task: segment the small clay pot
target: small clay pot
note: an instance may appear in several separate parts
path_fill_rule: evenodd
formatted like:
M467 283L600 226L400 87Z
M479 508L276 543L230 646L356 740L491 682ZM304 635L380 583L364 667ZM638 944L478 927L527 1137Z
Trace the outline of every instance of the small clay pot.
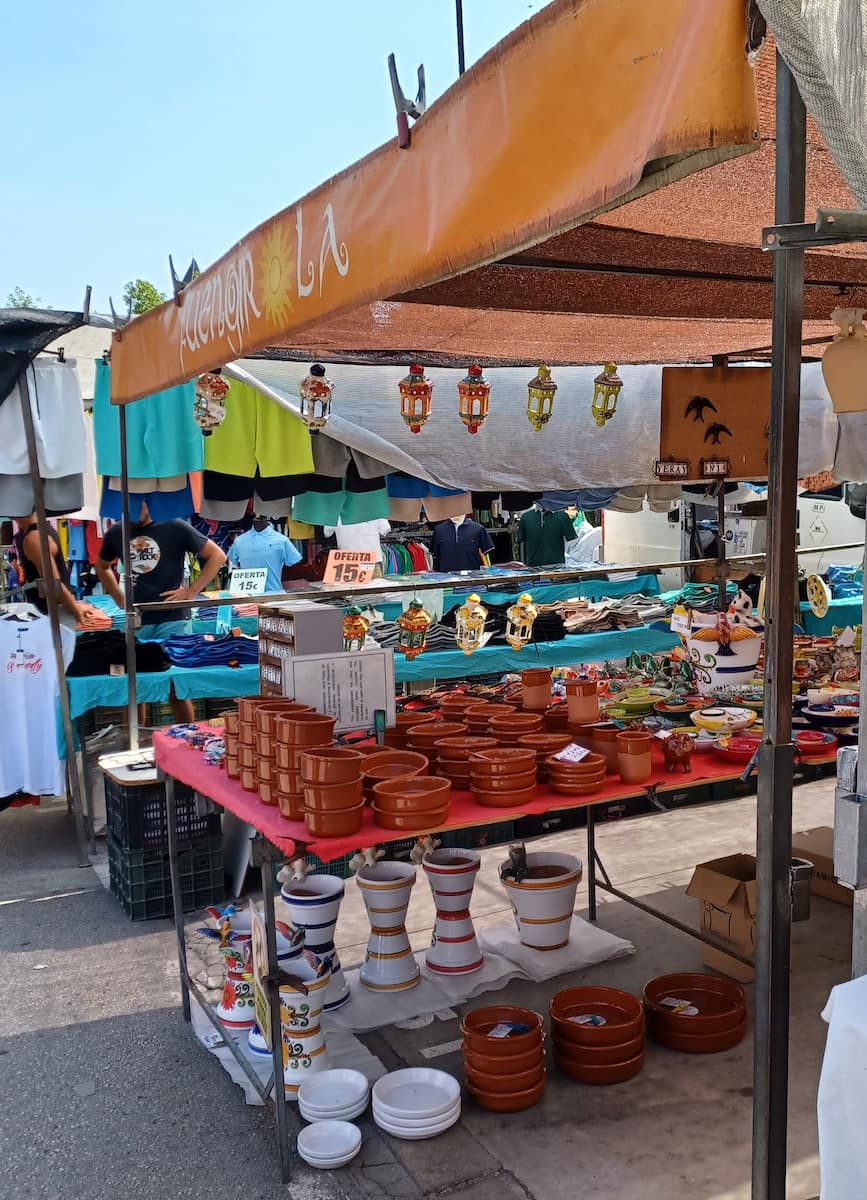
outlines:
M480 776L509 775L525 773L536 768L536 757L533 751L525 748L511 747L500 747L492 750L484 750L470 756L469 760L472 773Z
M303 795L291 793L286 793L278 789L277 796L278 804L281 814L288 820L299 822L304 819Z
M592 748L595 753L603 755L606 759L608 766L608 771L612 773L618 771L617 750L617 737L622 730L616 725L612 723L598 724L592 727L592 744Z
M567 680L566 687L567 706L570 723L581 725L585 725L599 720L599 711L598 688L594 680Z
M466 723L473 734L487 731L491 718L498 715L504 715L516 712L516 706L484 702L465 709L462 715L462 721Z
M525 710L544 713L551 703L551 669L544 667L528 668L521 672L522 696L522 705Z
M537 713L511 713L492 717L489 722L489 728L492 735L499 737L518 737L528 734L541 732L543 720L542 715Z
M300 712L312 712L311 706L300 704L291 699L279 700L270 699L267 703L259 705L255 710L254 719L257 735L264 735L275 740L277 736L277 721L280 716L288 715Z
M476 753L483 750L496 748L498 744L498 739L491 737L454 736L441 739L435 745L436 754L440 762L449 761L467 761L472 753Z
M466 1086L482 1092L494 1094L509 1094L534 1088L545 1079L544 1060L537 1065L523 1072L511 1073L502 1072L492 1073L478 1071L465 1065L465 1078Z
M275 751L275 743L272 735L257 732L256 736L255 745L256 753L259 758L267 757L269 758L273 756Z
M623 1063L603 1065L579 1065L560 1058L555 1049L554 1056L555 1064L563 1074L581 1083L593 1085L608 1085L625 1082L639 1073L644 1063L644 1050L634 1058Z
M329 784L317 784L305 783L303 789L305 809L320 812L339 810L352 807L363 802L362 781L360 776L355 780Z
M354 749L333 747L316 748L303 752L301 756L301 776L305 783L336 784L360 779L362 765L366 757Z
M258 788L258 783L255 771L251 768L246 768L242 766L240 773L240 779L242 787L245 791L252 792L257 792Z
M242 769L250 770L254 770L258 758L255 747L239 744L238 751L239 762Z
M240 717L238 710L228 710L222 714L224 726L224 734L231 734L237 736L239 731Z
M624 731L617 735L617 752L618 770L624 783L632 785L643 784L650 779L652 772L651 748L653 739L649 733L643 732Z
M426 752L434 749L438 741L445 738L462 736L466 734L466 726L459 722L436 722L413 726L406 731L406 741L409 748Z
M301 747L277 741L273 748L275 765L282 770L289 770L300 774L301 758L306 749L312 749L313 747Z
M263 804L276 807L278 803L276 786L269 782L264 782L260 779L258 786L258 792L260 800Z
M339 810L324 811L304 810L304 819L308 832L315 837L343 837L350 836L358 832L361 827L364 808L364 802L348 808Z
M428 812L448 805L451 791L451 783L448 779L435 776L413 775L377 782L373 788L374 806L384 812L406 813L411 812Z
M258 706L272 702L275 698L270 696L255 695L255 696L242 697L238 701L239 727L246 725L255 729L255 710Z
M545 1079L544 1074L541 1082L534 1087L523 1091L506 1094L482 1091L468 1085L465 1089L478 1106L489 1111L501 1113L511 1113L525 1110L535 1105L542 1097L545 1086Z
M286 771L279 768L276 773L276 780L278 789L288 794L296 796L301 796L303 792L303 782L299 773L292 771Z
M711 1034L728 1031L746 1016L746 1002L743 990L737 983L724 977L695 973L677 973L657 977L649 981L643 989L642 996L646 1016L660 1026L669 1028L674 1032L692 1035ZM691 1015L678 1014L672 1007L661 1002L669 997L682 1000L699 1011Z
M543 1018L540 1013L511 1005L494 1005L477 1008L464 1016L459 1027L464 1039L464 1050L472 1053L502 1061L518 1054L524 1054L532 1050L542 1054ZM503 1023L529 1026L528 1032L511 1034L504 1038L488 1036L492 1030Z
M237 733L232 733L224 732L223 738L226 754L231 754L237 757L239 748L239 737Z
M556 754L570 744L571 739L567 734L546 732L522 735L518 741L518 748L531 749L536 754L537 764L546 760L548 756Z
M695 1034L675 1032L648 1019L647 1029L652 1038L666 1048L684 1053L703 1054L716 1053L731 1049L742 1040L746 1032L748 1024L747 1015L745 1011L740 1022L730 1029L715 1033Z
M380 827L392 830L419 832L430 832L437 829L446 820L448 812L448 805L435 810L426 810L422 812L407 812L401 813L389 812L379 809L374 803L373 810L375 823Z
M240 763L237 755L233 755L227 752L224 759L225 763L227 778L237 780L240 778Z
M290 716L279 717L279 731L282 739L291 745L302 746L316 746L329 745L332 741L336 717L309 711L294 713Z
M516 808L529 804L535 796L536 784L534 779L533 785L525 789L510 791L501 791L481 790L472 784L473 799L481 806L492 808Z
M259 782L270 783L276 783L277 768L271 758L259 757L256 762L255 768Z
M551 733L559 733L568 731L569 719L569 714L567 705L562 703L558 703L548 707L545 712L544 717L544 724L547 731Z

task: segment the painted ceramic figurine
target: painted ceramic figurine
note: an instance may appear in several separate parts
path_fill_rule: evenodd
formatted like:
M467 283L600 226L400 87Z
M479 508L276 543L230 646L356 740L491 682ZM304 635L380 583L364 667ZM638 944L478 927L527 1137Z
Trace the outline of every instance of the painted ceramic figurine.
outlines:
M691 759L694 747L693 737L686 733L673 732L663 743L663 752L667 770L671 773L675 772L679 767L686 773L691 773Z

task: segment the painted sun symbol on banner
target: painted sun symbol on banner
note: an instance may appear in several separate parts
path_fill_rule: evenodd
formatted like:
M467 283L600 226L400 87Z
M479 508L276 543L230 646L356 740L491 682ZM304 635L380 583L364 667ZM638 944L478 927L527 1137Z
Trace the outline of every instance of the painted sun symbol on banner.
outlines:
M266 236L260 253L259 270L261 308L267 321L273 325L277 325L286 320L293 307L294 277L295 266L292 245L284 229L277 224Z

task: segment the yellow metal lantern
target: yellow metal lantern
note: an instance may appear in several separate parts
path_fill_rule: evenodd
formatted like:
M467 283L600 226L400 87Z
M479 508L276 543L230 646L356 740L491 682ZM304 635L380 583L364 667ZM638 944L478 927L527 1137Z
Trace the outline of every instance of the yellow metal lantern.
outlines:
M318 363L312 365L308 374L300 383L301 418L311 431L316 432L326 425L331 412L333 385L326 376L324 366Z
M397 618L399 629L397 645L398 652L403 653L409 662L425 650L427 631L433 619L424 609L420 601L416 599L411 601L406 611Z
M430 416L433 386L425 376L423 366L414 362L409 368L409 374L400 381L399 385L401 417L412 433L419 433Z
M361 651L364 647L369 626L369 621L363 616L359 607L351 606L342 620L344 652Z
M467 374L457 385L459 397L459 416L470 434L476 434L488 416L488 408L491 386L485 379L480 365L469 366Z
M466 597L465 603L456 610L456 643L465 655L472 655L480 646L482 637L484 633L487 616L487 610L481 603L479 595L473 593Z
M532 596L528 593L522 593L512 605L506 611L507 622L505 635L508 643L514 650L519 651L529 642L532 634L533 625L537 615L537 609L533 602Z
M542 430L552 415L554 399L558 386L551 378L550 368L542 364L538 369L537 374L528 385L527 417L531 425L537 432Z
M601 428L612 418L615 412L618 398L624 382L617 374L617 367L615 363L609 362L604 365L604 369L594 380L594 391L592 403L592 411L597 424Z

